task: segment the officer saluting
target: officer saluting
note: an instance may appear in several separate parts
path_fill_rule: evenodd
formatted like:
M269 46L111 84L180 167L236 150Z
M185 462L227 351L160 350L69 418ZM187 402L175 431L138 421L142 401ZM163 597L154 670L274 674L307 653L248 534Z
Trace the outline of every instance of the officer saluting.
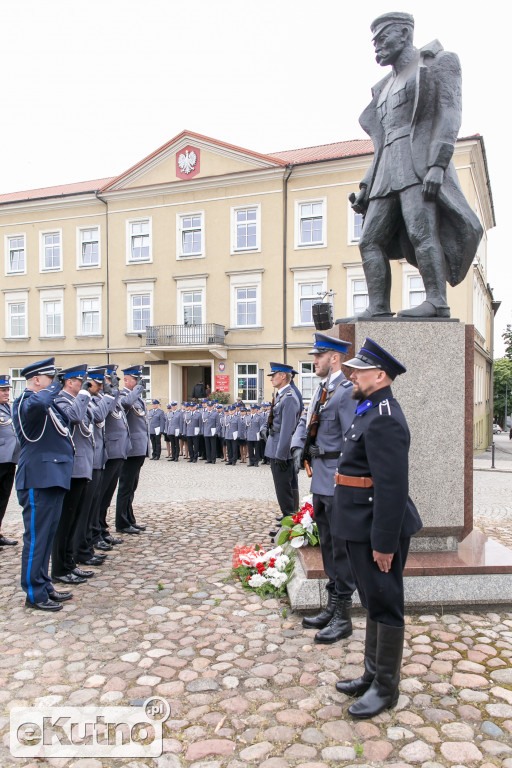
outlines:
M9 402L10 375L0 375L0 528L2 523L12 489L19 453L19 445L13 423L11 410ZM0 532L0 546L15 545L19 542L15 540L6 538Z
M344 438L344 447L339 459L335 482L333 535L346 540L346 546L362 604L367 611L364 674L359 679L337 682L336 689L343 694L363 697L349 708L349 713L356 718L369 718L396 704L399 694L398 689L404 637L404 605L403 574L411 536L421 530L422 524L415 506L408 494L408 457L410 438L408 426L400 406L393 396L390 386L395 377L406 372L405 367L368 337L359 353L344 365L354 369L350 378L354 384L352 396L358 403L353 421Z
M313 495L314 518L318 527L325 573L328 577L327 589L328 601L326 608L314 616L303 618L302 625L306 628L314 628L320 630L315 637L315 643L333 643L352 634L351 609L351 599L356 587L343 540L334 540L332 534L334 479L338 459L343 447L343 436L352 422L355 409L354 402L351 397L352 385L344 376L340 366L351 343L320 333L314 333L314 347L308 354L314 355L315 373L322 381L312 398L308 414L302 416L292 441L292 453L297 471L301 465L301 457L306 441L308 430L312 430L311 420L314 413L318 421L316 438L310 447L308 460L312 465L312 476L311 491Z
M72 593L56 593L48 575L48 567L53 540L58 523L65 494L70 486L74 457L74 450L68 429L61 415L52 407L62 385L56 376L55 358L51 357L27 366L20 372L27 380L26 390L13 403L13 417L15 428L20 444L20 456L15 482L19 502L23 509L24 532L21 573L21 585L27 596L25 605L45 611L59 611L62 607L61 602L70 598Z
M272 386L278 389L270 413L268 423L268 434L265 452L265 456L270 459L271 467L277 498L281 511L282 517L293 514L295 509L293 488L296 475L290 450L292 437L298 423L302 409L298 397L290 386L293 368L289 365L277 363L270 363L271 369L270 377Z

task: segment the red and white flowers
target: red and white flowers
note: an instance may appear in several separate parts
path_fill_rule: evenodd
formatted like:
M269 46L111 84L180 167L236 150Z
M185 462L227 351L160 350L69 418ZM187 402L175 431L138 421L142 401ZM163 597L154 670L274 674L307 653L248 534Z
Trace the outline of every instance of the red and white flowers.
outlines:
M281 545L267 552L258 545L251 547L235 547L233 558L233 574L245 588L251 589L263 596L273 596L280 597L284 594L286 586L293 572L293 561L284 553Z
M313 514L312 495L310 494L303 498L301 506L297 514L285 517L281 522L281 529L278 540L278 544L283 546L288 540L293 548L298 548L309 545L314 546L319 544L318 528L313 518Z

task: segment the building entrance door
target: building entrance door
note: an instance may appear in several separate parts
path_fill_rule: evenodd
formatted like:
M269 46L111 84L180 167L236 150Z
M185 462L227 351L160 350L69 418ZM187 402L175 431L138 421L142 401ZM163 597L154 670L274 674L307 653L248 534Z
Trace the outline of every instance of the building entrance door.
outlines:
M187 366L182 366L182 391L186 400L197 399L201 397L206 397L211 389L211 366L189 365Z

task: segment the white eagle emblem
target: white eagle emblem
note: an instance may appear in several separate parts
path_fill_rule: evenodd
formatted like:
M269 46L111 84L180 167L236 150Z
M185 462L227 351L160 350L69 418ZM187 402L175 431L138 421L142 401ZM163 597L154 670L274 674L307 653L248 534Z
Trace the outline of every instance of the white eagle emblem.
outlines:
M189 150L185 150L185 153L180 153L178 160L178 164L180 168L183 173L188 174L194 170L197 160L197 154L192 150L189 154Z

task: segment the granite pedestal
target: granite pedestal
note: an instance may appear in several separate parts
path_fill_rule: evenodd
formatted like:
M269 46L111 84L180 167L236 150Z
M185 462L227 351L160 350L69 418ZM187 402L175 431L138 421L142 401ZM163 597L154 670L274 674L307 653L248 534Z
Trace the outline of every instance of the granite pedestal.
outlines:
M393 381L392 389L406 416L411 434L409 492L418 509L424 524L422 531L412 539L409 558L405 573L405 595L408 606L512 603L512 551L473 530L473 402L474 328L454 320L412 322L408 320L393 319L388 321L369 321L335 326L329 333L353 343L354 352L361 348L367 335L406 365L407 373ZM325 577L319 548L299 549L295 573L288 590L293 608L299 610L316 609L325 603ZM346 376L350 375L351 369L345 369Z

